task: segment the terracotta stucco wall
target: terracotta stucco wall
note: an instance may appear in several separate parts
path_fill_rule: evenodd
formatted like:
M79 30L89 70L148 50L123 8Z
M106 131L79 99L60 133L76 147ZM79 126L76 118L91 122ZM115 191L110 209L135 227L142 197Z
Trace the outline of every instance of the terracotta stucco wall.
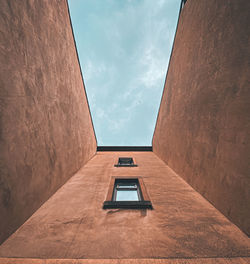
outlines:
M0 242L6 238L18 227L71 176L94 155L96 148L96 142L75 48L66 1L62 0L43 0L25 0L21 1L9 0L0 0L0 142Z
M242 232L175 173L160 159L153 152L96 152L98 153L47 201L11 236L0 246L0 257L38 258L87 259L137 259L219 257L247 257L250 253L250 242L247 236ZM139 209L101 209L109 190L109 185L112 176L123 177L138 176L142 177L146 189L154 208L153 210ZM114 166L119 157L134 157L138 167L127 168Z
M250 2L243 0L212 0L208 1L188 0L181 14L170 65L168 72L153 141L153 149L156 154L206 198L219 210L249 235L250 231L250 169L249 165L250 149L249 135L250 121L250 106L249 102L250 92L248 79L250 75L249 62L250 33L249 28L249 18Z

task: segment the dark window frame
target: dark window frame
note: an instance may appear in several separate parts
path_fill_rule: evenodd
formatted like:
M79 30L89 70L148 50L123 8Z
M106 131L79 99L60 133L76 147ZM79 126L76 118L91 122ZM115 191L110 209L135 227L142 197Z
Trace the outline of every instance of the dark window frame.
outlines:
M113 176L111 179L108 192L106 199L103 204L103 209L115 209L119 208L126 209L153 209L153 207L145 187L142 177L119 177ZM137 181L138 185L139 199L138 201L116 201L114 196L117 181L118 182L120 181Z
M112 200L113 201L120 201L118 200L117 199L117 191L136 191L138 199L138 201L140 201L142 200L142 196L138 179L136 178L132 179L116 179L114 185ZM127 187L122 187L125 186ZM130 184L130 188L129 186ZM132 187L133 186L135 187Z
M118 160L117 164L113 165L116 167L136 167L139 165L135 164L135 159L132 157L119 157ZM130 161L127 161L128 160Z

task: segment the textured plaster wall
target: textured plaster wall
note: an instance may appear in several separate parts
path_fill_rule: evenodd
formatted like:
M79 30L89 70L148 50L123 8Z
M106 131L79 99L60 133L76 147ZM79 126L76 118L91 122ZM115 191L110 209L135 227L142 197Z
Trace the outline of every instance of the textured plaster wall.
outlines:
M75 48L66 1L62 0L34 0L25 0L21 1L9 0L0 0L0 137L0 242L7 238L20 225L45 201L83 165L93 156L96 150L96 142Z
M153 152L96 152L98 153L47 201L11 236L0 246L0 257L34 258L89 259L109 259L112 264L112 259L143 259L188 258L243 257L250 257L250 242L247 236L242 232L217 210L205 199L176 174L160 159ZM109 190L109 185L112 176L123 177L138 176L142 177L148 194L153 205L154 210L132 209L101 209ZM119 157L134 157L138 167L113 167ZM196 262L203 263L202 259ZM144 263L154 262L149 260Z
M188 0L181 14L170 65L168 72L153 141L153 149L156 154L231 220L249 235L250 231L250 169L249 165L250 149L249 133L250 129L250 107L249 100L250 96L249 81L250 72L249 65L250 30L249 25L249 18L250 2L243 0L212 0L208 1Z

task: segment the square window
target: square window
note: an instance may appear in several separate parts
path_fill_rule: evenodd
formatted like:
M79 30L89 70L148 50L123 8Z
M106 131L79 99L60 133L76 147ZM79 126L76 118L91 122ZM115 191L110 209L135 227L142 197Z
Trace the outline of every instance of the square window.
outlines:
M145 186L141 177L125 178L112 177L109 188L108 194L106 200L103 205L103 209L112 209L116 208L133 209L153 209L152 205L146 190Z
M134 164L134 161L132 157L119 157L118 162L118 163L113 166L118 167L135 167L138 165Z

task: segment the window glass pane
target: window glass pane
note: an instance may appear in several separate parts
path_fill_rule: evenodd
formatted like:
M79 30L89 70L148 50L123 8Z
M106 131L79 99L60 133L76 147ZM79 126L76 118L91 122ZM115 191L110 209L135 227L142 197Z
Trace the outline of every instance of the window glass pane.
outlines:
M133 164L133 159L131 158L127 158L123 157L125 158L119 158L118 163L122 165L129 165Z
M117 190L116 197L116 201L139 201L137 190Z

